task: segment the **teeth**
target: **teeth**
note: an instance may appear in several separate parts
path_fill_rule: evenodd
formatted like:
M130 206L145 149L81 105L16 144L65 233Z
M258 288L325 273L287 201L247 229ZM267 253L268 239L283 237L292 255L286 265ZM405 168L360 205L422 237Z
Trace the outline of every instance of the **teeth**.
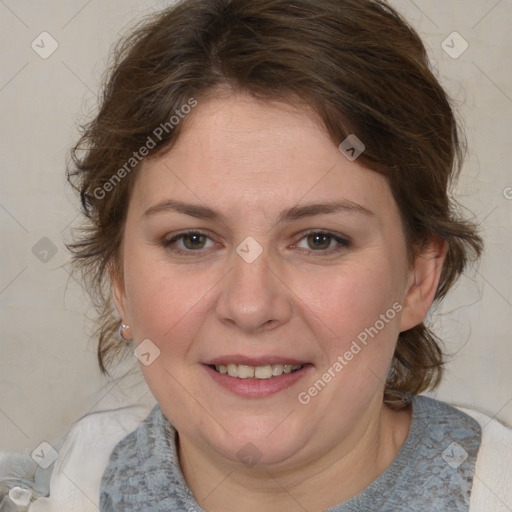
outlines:
M280 376L283 374L289 374L297 370L301 369L304 365L279 364L265 365L256 367L245 365L227 364L229 365L215 365L215 370L222 374L228 374L229 376L244 379L269 379L276 376Z
M238 377L242 379L249 378L254 378L255 372L255 368L250 366L242 365L238 365Z
M266 365L264 366L259 366L255 368L254 376L258 379L268 379L272 377L272 366L270 365Z
M272 366L272 375L274 376L278 376L282 374L283 372L284 365L279 364L275 364L273 365Z

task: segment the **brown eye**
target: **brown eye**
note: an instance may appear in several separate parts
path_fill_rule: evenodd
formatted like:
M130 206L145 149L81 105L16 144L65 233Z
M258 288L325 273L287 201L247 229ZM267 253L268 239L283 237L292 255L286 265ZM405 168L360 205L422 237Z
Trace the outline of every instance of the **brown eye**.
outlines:
M297 245L298 248L304 249L311 253L315 252L321 254L323 253L328 254L348 248L351 244L349 240L333 233L321 231L315 231L308 233L301 239ZM300 245L303 239L306 243L306 247Z
M197 249L202 249L205 243L207 237L201 234L197 233L182 235L182 239L185 247L192 250Z
M320 249L328 249L332 240L332 237L326 234L312 234L307 237L309 247L315 250Z
M200 256L204 253L203 249L207 249L206 245L211 239L208 235L200 232L192 231L188 232L184 232L176 235L169 239L162 240L162 246L171 252L182 255Z

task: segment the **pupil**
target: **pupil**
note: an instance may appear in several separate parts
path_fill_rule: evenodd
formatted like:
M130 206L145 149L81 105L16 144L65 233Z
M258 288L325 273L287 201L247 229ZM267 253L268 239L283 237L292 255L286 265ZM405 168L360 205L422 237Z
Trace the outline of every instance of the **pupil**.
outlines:
M310 240L314 242L313 243L317 249L320 248L328 248L329 244L330 237L329 235L315 234L314 235L310 235ZM318 245L317 242L320 242L321 245ZM322 239L324 243L322 245Z
M191 245L193 249L194 248L197 248L197 244L198 242L200 243L203 235L199 234L192 234L185 237L185 241L193 241L189 244L185 243L185 245Z

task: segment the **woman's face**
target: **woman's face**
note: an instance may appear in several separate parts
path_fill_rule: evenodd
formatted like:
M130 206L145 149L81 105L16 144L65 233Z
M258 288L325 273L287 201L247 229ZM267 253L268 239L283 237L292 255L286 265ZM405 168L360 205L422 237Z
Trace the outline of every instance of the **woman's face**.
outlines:
M282 467L311 459L350 438L369 412L382 408L382 392L399 332L405 328L406 298L413 279L407 264L406 247L398 211L386 179L344 156L309 113L281 103L260 102L243 95L200 102L186 121L186 128L169 154L143 163L133 190L124 233L122 276L114 284L115 301L125 323L130 324L136 345L144 341L141 367L148 384L164 413L180 433L180 438L230 461L253 460Z

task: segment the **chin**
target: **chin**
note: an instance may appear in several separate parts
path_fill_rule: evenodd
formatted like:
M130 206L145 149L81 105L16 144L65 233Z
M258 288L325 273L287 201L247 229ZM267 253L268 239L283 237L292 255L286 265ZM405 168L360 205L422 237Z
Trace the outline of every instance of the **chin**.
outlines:
M266 422L258 417L258 425L236 424L226 425L226 429L229 433L219 427L221 431L213 439L211 430L202 433L202 436L213 449L222 457L235 463L240 462L248 467L275 466L282 466L295 457L305 445L304 430L295 428L288 424L284 425L283 420L286 416L277 422L274 417Z

